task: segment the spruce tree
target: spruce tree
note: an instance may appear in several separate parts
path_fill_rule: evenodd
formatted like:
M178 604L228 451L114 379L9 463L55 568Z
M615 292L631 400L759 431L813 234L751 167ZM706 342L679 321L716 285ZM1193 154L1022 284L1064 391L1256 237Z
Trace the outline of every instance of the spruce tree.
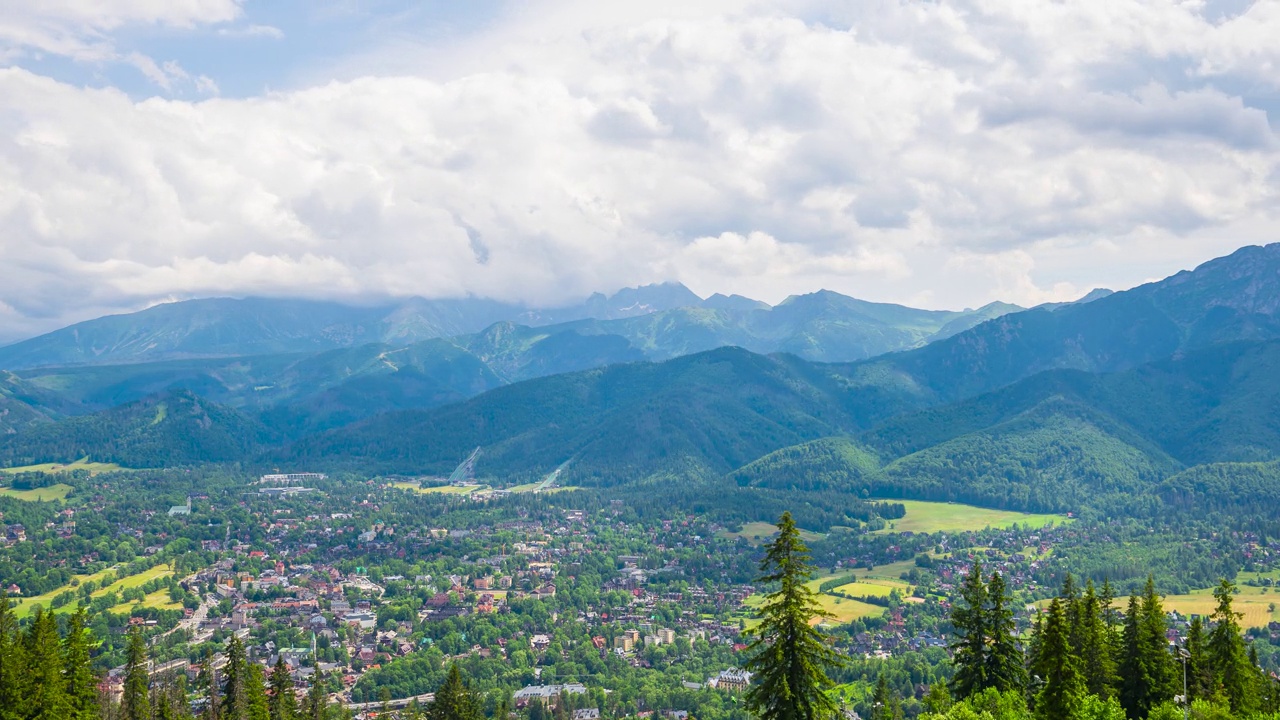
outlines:
M1169 700L1176 694L1176 662L1169 650L1167 618L1160 597L1155 590L1153 575L1149 575L1145 585L1141 608L1142 644L1151 679L1150 708Z
M271 673L269 682L270 694L269 708L271 720L294 720L297 714L296 699L293 684L288 667L279 655Z
M1207 653L1207 643L1202 619L1198 614L1190 622L1184 648L1187 652L1186 670L1187 693L1190 699L1207 699L1213 696L1214 688L1214 679Z
M328 703L325 688L325 679L322 673L317 670L312 680L312 685L308 692L305 703L304 717L308 720L324 720L327 714Z
M1136 718L1145 717L1154 705L1151 701L1151 689L1152 683L1149 673L1149 668L1143 653L1141 627L1142 614L1140 601L1136 595L1130 595L1123 630L1123 652L1120 668L1121 681L1118 695L1121 705L1129 717Z
M959 600L953 605L951 616L955 639L952 645L955 673L952 680L952 688L958 698L963 700L987 687L988 649L987 642L990 632L987 622L988 589L983 581L981 563L976 558L960 590Z
M99 704L96 689L96 680L91 665L91 656L92 636L86 627L86 614L81 606L70 618L66 636L63 641L62 653L70 720L96 720L99 716Z
M1015 691L1021 692L1025 690L1027 681L1025 658L1016 638L1016 625L1013 612L1010 606L1011 601L1004 581L999 572L992 572L987 591L988 605L984 624L990 635L985 672L986 686L994 688L1000 692Z
M790 513L785 512L778 523L779 534L770 544L762 561L760 582L778 586L769 593L759 611L762 621L752 632L754 639L747 651L752 655L745 668L756 674L756 681L746 695L746 707L763 720L823 720L837 713L837 705L825 692L832 684L825 669L840 664L840 659L828 645L825 636L810 624L811 619L821 614L821 608L813 592L806 585L812 574L810 557Z
M228 643L226 651L227 662L223 669L223 684L221 716L224 720L246 720L246 695L245 690L247 670L247 660L244 647L238 636L233 634Z
M1110 632L1105 623L1105 614L1091 579L1078 603L1079 611L1076 618L1078 625L1074 633L1078 638L1079 645L1074 645L1088 692L1104 700L1114 696L1117 682L1116 669Z
M70 701L66 691L66 683L63 673L63 663L61 641L53 613L38 608L25 638L28 680L24 700L32 710L28 715L29 720L64 720L71 715Z
M262 667L256 663L248 663L245 684L245 714L246 720L271 720L269 703L265 685L264 673Z
M1224 578L1213 592L1218 604L1211 618L1215 625L1208 638L1207 655L1217 683L1221 686L1233 712L1243 715L1253 711L1256 705L1255 675L1240 633L1239 619L1241 615L1232 610L1232 598L1237 586Z
M140 629L136 626L130 630L128 637L127 658L123 693L121 703L122 720L150 720L151 712L148 695L149 685L148 662L146 646Z
M24 691L23 683L26 668L17 620L12 610L7 594L0 588L0 720L19 720L21 703Z
M220 684L217 676L217 672L213 665L212 653L208 653L202 663L200 676L203 684L206 696L204 715L205 720L219 720L221 707L221 701Z
M887 672L882 671L879 675L872 697L872 720L902 720L902 713L901 702L896 693L889 687L887 679Z
M1043 684L1036 696L1035 715L1041 720L1062 720L1076 717L1085 693L1085 685L1078 668L1078 660L1070 644L1070 629L1061 598L1054 598L1050 605L1043 627L1040 650L1039 667Z
M428 708L426 714L427 720L483 720L484 716L480 704L478 696L464 682L456 664L451 665L445 680L436 692L434 701ZM556 707L556 712L565 714L566 698L561 698Z

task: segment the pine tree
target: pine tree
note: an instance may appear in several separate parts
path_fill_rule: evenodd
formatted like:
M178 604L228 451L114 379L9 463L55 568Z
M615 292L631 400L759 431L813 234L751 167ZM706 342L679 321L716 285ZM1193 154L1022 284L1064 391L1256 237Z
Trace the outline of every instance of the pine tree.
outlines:
M204 716L205 720L219 720L221 705L220 683L217 676L217 672L213 666L213 660L211 652L205 658L202 664L200 677L204 686L206 697Z
M812 590L805 585L813 573L810 557L790 513L785 512L778 523L779 534L769 546L761 563L762 583L777 584L778 589L768 594L759 612L763 621L753 631L754 639L747 651L752 655L745 668L756 674L757 681L746 694L746 706L763 720L821 720L837 713L837 705L825 692L832 684L825 669L841 664L839 657L828 645L826 637L810 624L810 620L822 612Z
M872 720L902 720L901 702L896 693L889 687L886 672L880 672L872 697Z
M1256 692L1253 669L1240 633L1239 619L1241 615L1232 610L1232 598L1237 586L1224 578L1213 592L1218 604L1211 618L1215 625L1209 636L1207 651L1209 662L1213 669L1216 682L1221 686L1233 712L1244 716L1256 708Z
M944 679L939 679L929 686L928 692L922 701L923 708L927 712L937 714L942 714L948 711L954 704L946 683Z
M964 699L988 687L987 674L987 640L990 635L990 630L987 625L987 587L982 578L982 567L980 561L975 560L961 588L959 601L954 604L951 614L951 619L956 639L952 645L955 673L952 680L952 688L959 699Z
M1151 680L1150 708L1170 700L1176 693L1176 664L1170 651L1167 636L1168 627L1167 620L1160 597L1155 590L1153 575L1149 575L1145 585L1141 608L1142 640L1143 651L1148 667Z
M25 689L22 682L25 677L25 660L17 622L6 593L0 588L0 720L19 720L21 704Z
M294 720L297 714L296 699L293 684L288 667L279 655L271 673L269 682L270 692L270 699L269 703L271 720Z
M221 713L222 720L246 720L246 696L245 689L247 677L247 660L244 647L238 636L233 634L228 643L226 652L227 662L223 669L224 680Z
M1039 663L1043 684L1036 696L1036 717L1042 720L1061 720L1075 717L1085 694L1084 682L1079 672L1077 659L1070 644L1070 629L1061 598L1054 598L1050 605L1043 627Z
M264 673L262 667L256 663L250 663L247 669L245 685L245 713L246 720L271 720L269 704L265 686Z
M428 707L426 715L427 720L482 720L483 716L478 698L463 681L456 664L452 664L445 680L435 694L434 702ZM565 704L562 700L556 707L562 708Z
M33 712L27 716L32 720L65 720L70 714L70 702L66 690L66 682L63 675L63 664L61 643L54 615L38 607L25 638L28 682L24 699Z
M1155 707L1171 699L1175 693L1175 680L1176 672L1173 659L1167 649L1167 623L1160 598L1155 592L1153 578L1149 575L1142 599L1131 596L1125 621L1120 693L1119 697L1121 704L1130 717L1144 717Z
M151 712L148 695L149 678L148 671L148 660L145 642L140 629L135 626L129 633L123 694L121 704L122 720L150 720Z
M1011 690L1023 692L1027 683L1024 655L1016 639L1016 625L1006 586L999 572L992 572L987 591L988 605L984 624L990 634L984 677L988 687L992 687L1002 693Z
M1074 632L1079 644L1073 645L1080 660L1080 667L1088 692L1104 700L1114 696L1114 689L1118 681L1110 632L1105 623L1105 614L1091 579L1078 603L1079 609L1076 620L1078 625Z
M66 636L63 641L62 653L70 720L96 720L99 716L99 705L96 689L96 681L91 665L91 654L92 636L86 627L86 614L81 606L70 618Z
M1213 695L1214 681L1206 649L1207 643L1202 619L1197 614L1190 622L1184 648L1187 652L1186 670L1187 693L1190 699L1207 699Z
M325 679L322 673L317 671L312 679L312 685L308 692L305 704L304 717L310 720L324 720L327 714L327 707L328 703L325 688Z

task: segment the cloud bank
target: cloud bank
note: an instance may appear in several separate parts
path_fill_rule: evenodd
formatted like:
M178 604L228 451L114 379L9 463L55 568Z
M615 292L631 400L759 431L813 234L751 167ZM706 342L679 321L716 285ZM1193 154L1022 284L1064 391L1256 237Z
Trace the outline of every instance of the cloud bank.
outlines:
M349 62L358 74L250 97L183 100L164 94L164 85L197 77L153 59L161 95L142 99L114 88L78 86L28 69L21 58L38 51L84 58L117 52L111 33L138 23L226 31L230 21L253 23L253 8L231 0L108 4L66 1L0 21L0 137L1 319L14 335L168 297L263 294L335 298L477 295L546 305L645 281L681 280L700 293L735 292L770 300L823 287L866 298L938 307L973 306L997 299L1023 303L1070 299L1097 285L1126 287L1252 243L1276 240L1280 155L1274 126L1280 111L1280 1L1221 8L1208 3L998 1L811 3L760 3L745 11L713 3L612 11L569 2L526 4L491 26L441 48L389 43Z

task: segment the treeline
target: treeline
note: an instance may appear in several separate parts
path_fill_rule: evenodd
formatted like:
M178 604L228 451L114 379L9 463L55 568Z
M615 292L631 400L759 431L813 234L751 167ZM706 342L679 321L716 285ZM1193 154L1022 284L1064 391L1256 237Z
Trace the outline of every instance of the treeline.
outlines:
M288 667L279 659L270 671L249 660L243 643L233 634L225 648L225 662L218 668L210 655L205 657L195 687L187 687L185 675L155 678L143 635L136 626L128 634L127 658L118 692L112 692L92 670L91 657L97 642L86 626L83 608L68 617L62 632L55 614L39 610L25 629L20 629L7 599L0 596L0 720L232 720L323 720L350 716L330 699L330 682L339 690L340 683L317 672L307 693L299 698ZM473 692L453 665L430 705L423 710L414 705L400 713L403 720L483 720L480 694Z
M1225 579L1215 588L1216 609L1207 622L1194 617L1181 644L1171 643L1167 616L1150 577L1142 593L1130 596L1125 613L1115 610L1109 584L1097 590L1091 581L1081 590L1069 575L1060 592L1038 616L1025 649L1018 640L1009 594L999 572L984 578L981 565L976 562L965 580L951 615L956 639L953 644L955 673L948 689L935 688L925 702L934 720L982 717L984 711L994 718L1035 718L1039 720L1132 720L1182 717L1185 703L1201 718L1280 718L1280 682L1262 672L1242 636L1238 613L1231 608L1236 587Z

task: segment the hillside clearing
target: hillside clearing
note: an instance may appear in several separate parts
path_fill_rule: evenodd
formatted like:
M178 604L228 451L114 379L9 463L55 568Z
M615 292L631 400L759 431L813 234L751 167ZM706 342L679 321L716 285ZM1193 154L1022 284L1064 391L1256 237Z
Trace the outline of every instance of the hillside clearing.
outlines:
M888 521L888 527L876 532L882 534L901 532L925 533L977 531L988 528L999 529L1011 527L1015 524L1042 527L1047 525L1069 523L1073 520L1062 515L1036 514L1007 510L998 510L954 503L934 502L911 500L892 500L878 499L879 502L900 503L906 507L906 517Z
M79 470L87 470L91 475L100 473L125 469L114 463L92 462L86 457L70 463L47 463L25 466L0 469L0 473L13 474L28 472L37 472L52 473Z
M727 530L723 530L718 533L720 537L732 539L742 538L753 544L758 544L771 538L777 534L778 530L774 524L766 522L752 522L743 524L742 528L736 532L731 532ZM806 542L812 542L825 538L824 534L799 529L800 538Z
M34 502L39 501L63 501L73 489L69 484L58 483L50 486L26 490L19 490L11 488L0 488L0 496L12 497L19 500Z

